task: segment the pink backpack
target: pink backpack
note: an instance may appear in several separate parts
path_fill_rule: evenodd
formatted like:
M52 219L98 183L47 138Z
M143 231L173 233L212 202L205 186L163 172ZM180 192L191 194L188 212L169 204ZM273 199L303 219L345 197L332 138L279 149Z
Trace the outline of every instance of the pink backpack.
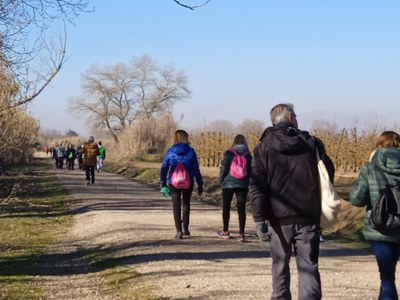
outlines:
M229 175L237 179L243 179L247 177L247 161L245 156L250 152L248 151L243 152L245 153L239 154L232 148L230 148L230 150L234 155L230 167Z
M172 174L171 178L171 182L174 187L178 189L189 189L191 185L190 175L185 167L182 162L178 162Z

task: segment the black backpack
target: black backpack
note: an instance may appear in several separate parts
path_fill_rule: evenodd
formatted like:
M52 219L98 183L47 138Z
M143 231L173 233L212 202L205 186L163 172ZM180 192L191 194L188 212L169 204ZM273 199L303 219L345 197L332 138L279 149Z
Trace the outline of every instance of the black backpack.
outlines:
M400 182L397 180L395 185L388 185L384 188L379 191L378 199L371 209L371 213L370 215L369 222L372 228L382 233L387 233L395 230L400 229Z

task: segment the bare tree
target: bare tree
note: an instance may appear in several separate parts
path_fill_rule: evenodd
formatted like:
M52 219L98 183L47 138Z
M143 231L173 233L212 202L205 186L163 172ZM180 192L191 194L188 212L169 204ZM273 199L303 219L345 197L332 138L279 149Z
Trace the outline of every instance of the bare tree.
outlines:
M262 121L253 119L244 119L241 124L238 125L238 132L243 134L254 133L258 133L263 131L265 127L264 123Z
M95 65L90 68L85 74L83 83L84 95L72 101L68 109L78 116L86 114L89 118L89 123L95 128L102 128L118 142L118 134L135 121L144 117L152 117L158 113L170 110L175 103L189 97L191 93L187 86L187 75L182 71L178 71L172 66L160 67L149 55L144 55L138 58L134 58L130 64L118 64L111 66L99 67Z
M82 12L87 11L88 4L89 0L21 0L17 1L13 0L1 0L0 19L0 30L1 34L0 39L0 61L2 65L23 65L37 55L43 47L42 39L46 31L53 22L60 20L71 22Z
M14 87L12 91L12 98L7 102L9 106L4 106L0 107L0 111L27 104L40 94L60 70L65 61L66 34L64 28L64 35L60 35L59 41L54 43L44 36L53 23L62 22L72 22L82 12L88 12L87 8L89 0L5 0L1 1L0 16L0 64L1 72L12 78ZM41 68L34 68L35 64Z
M45 49L47 52L48 56L42 59L40 69L35 69L33 66L25 65L25 73L20 75L16 74L13 75L9 74L10 77L13 76L13 89L8 102L3 102L4 105L0 106L0 112L14 108L23 106L29 103L41 93L50 83L55 77L61 69L65 62L65 54L66 40L64 39L57 43L53 43ZM7 72L7 69L2 71ZM66 38L65 34L63 38Z
M230 133L234 133L236 130L235 126L230 122L225 120L215 120L217 121L213 121L206 125L204 129L205 132L213 132Z

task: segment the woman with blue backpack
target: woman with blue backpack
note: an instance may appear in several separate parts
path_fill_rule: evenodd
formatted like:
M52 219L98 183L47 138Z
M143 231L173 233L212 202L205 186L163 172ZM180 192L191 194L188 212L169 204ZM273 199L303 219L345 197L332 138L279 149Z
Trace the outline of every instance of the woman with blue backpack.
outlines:
M246 138L243 135L239 134L234 137L232 146L225 152L220 168L220 174L219 178L222 190L222 211L223 229L217 233L220 238L230 239L229 225L231 204L234 196L236 196L237 206L237 210L239 221L239 242L245 242L246 207L247 198L249 190L249 181L251 169L251 163L252 157L247 144Z
M161 194L165 197L171 197L172 201L173 213L176 230L176 239L189 238L191 234L189 230L190 204L191 196L193 191L195 178L198 188L198 195L203 194L203 179L199 167L197 155L193 148L189 144L189 136L187 132L183 130L176 130L174 137L174 144L168 149L161 166L160 176Z

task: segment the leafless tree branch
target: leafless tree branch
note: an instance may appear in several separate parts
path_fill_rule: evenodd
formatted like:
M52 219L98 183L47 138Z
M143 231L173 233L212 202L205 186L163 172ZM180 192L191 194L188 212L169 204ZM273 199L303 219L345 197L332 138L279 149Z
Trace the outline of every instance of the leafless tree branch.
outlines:
M199 5L191 6L184 4L179 1L175 0L173 0L175 3L183 7L188 8L188 9L193 10L200 7L207 5L208 3L212 1L213 0L208 0L203 3Z

